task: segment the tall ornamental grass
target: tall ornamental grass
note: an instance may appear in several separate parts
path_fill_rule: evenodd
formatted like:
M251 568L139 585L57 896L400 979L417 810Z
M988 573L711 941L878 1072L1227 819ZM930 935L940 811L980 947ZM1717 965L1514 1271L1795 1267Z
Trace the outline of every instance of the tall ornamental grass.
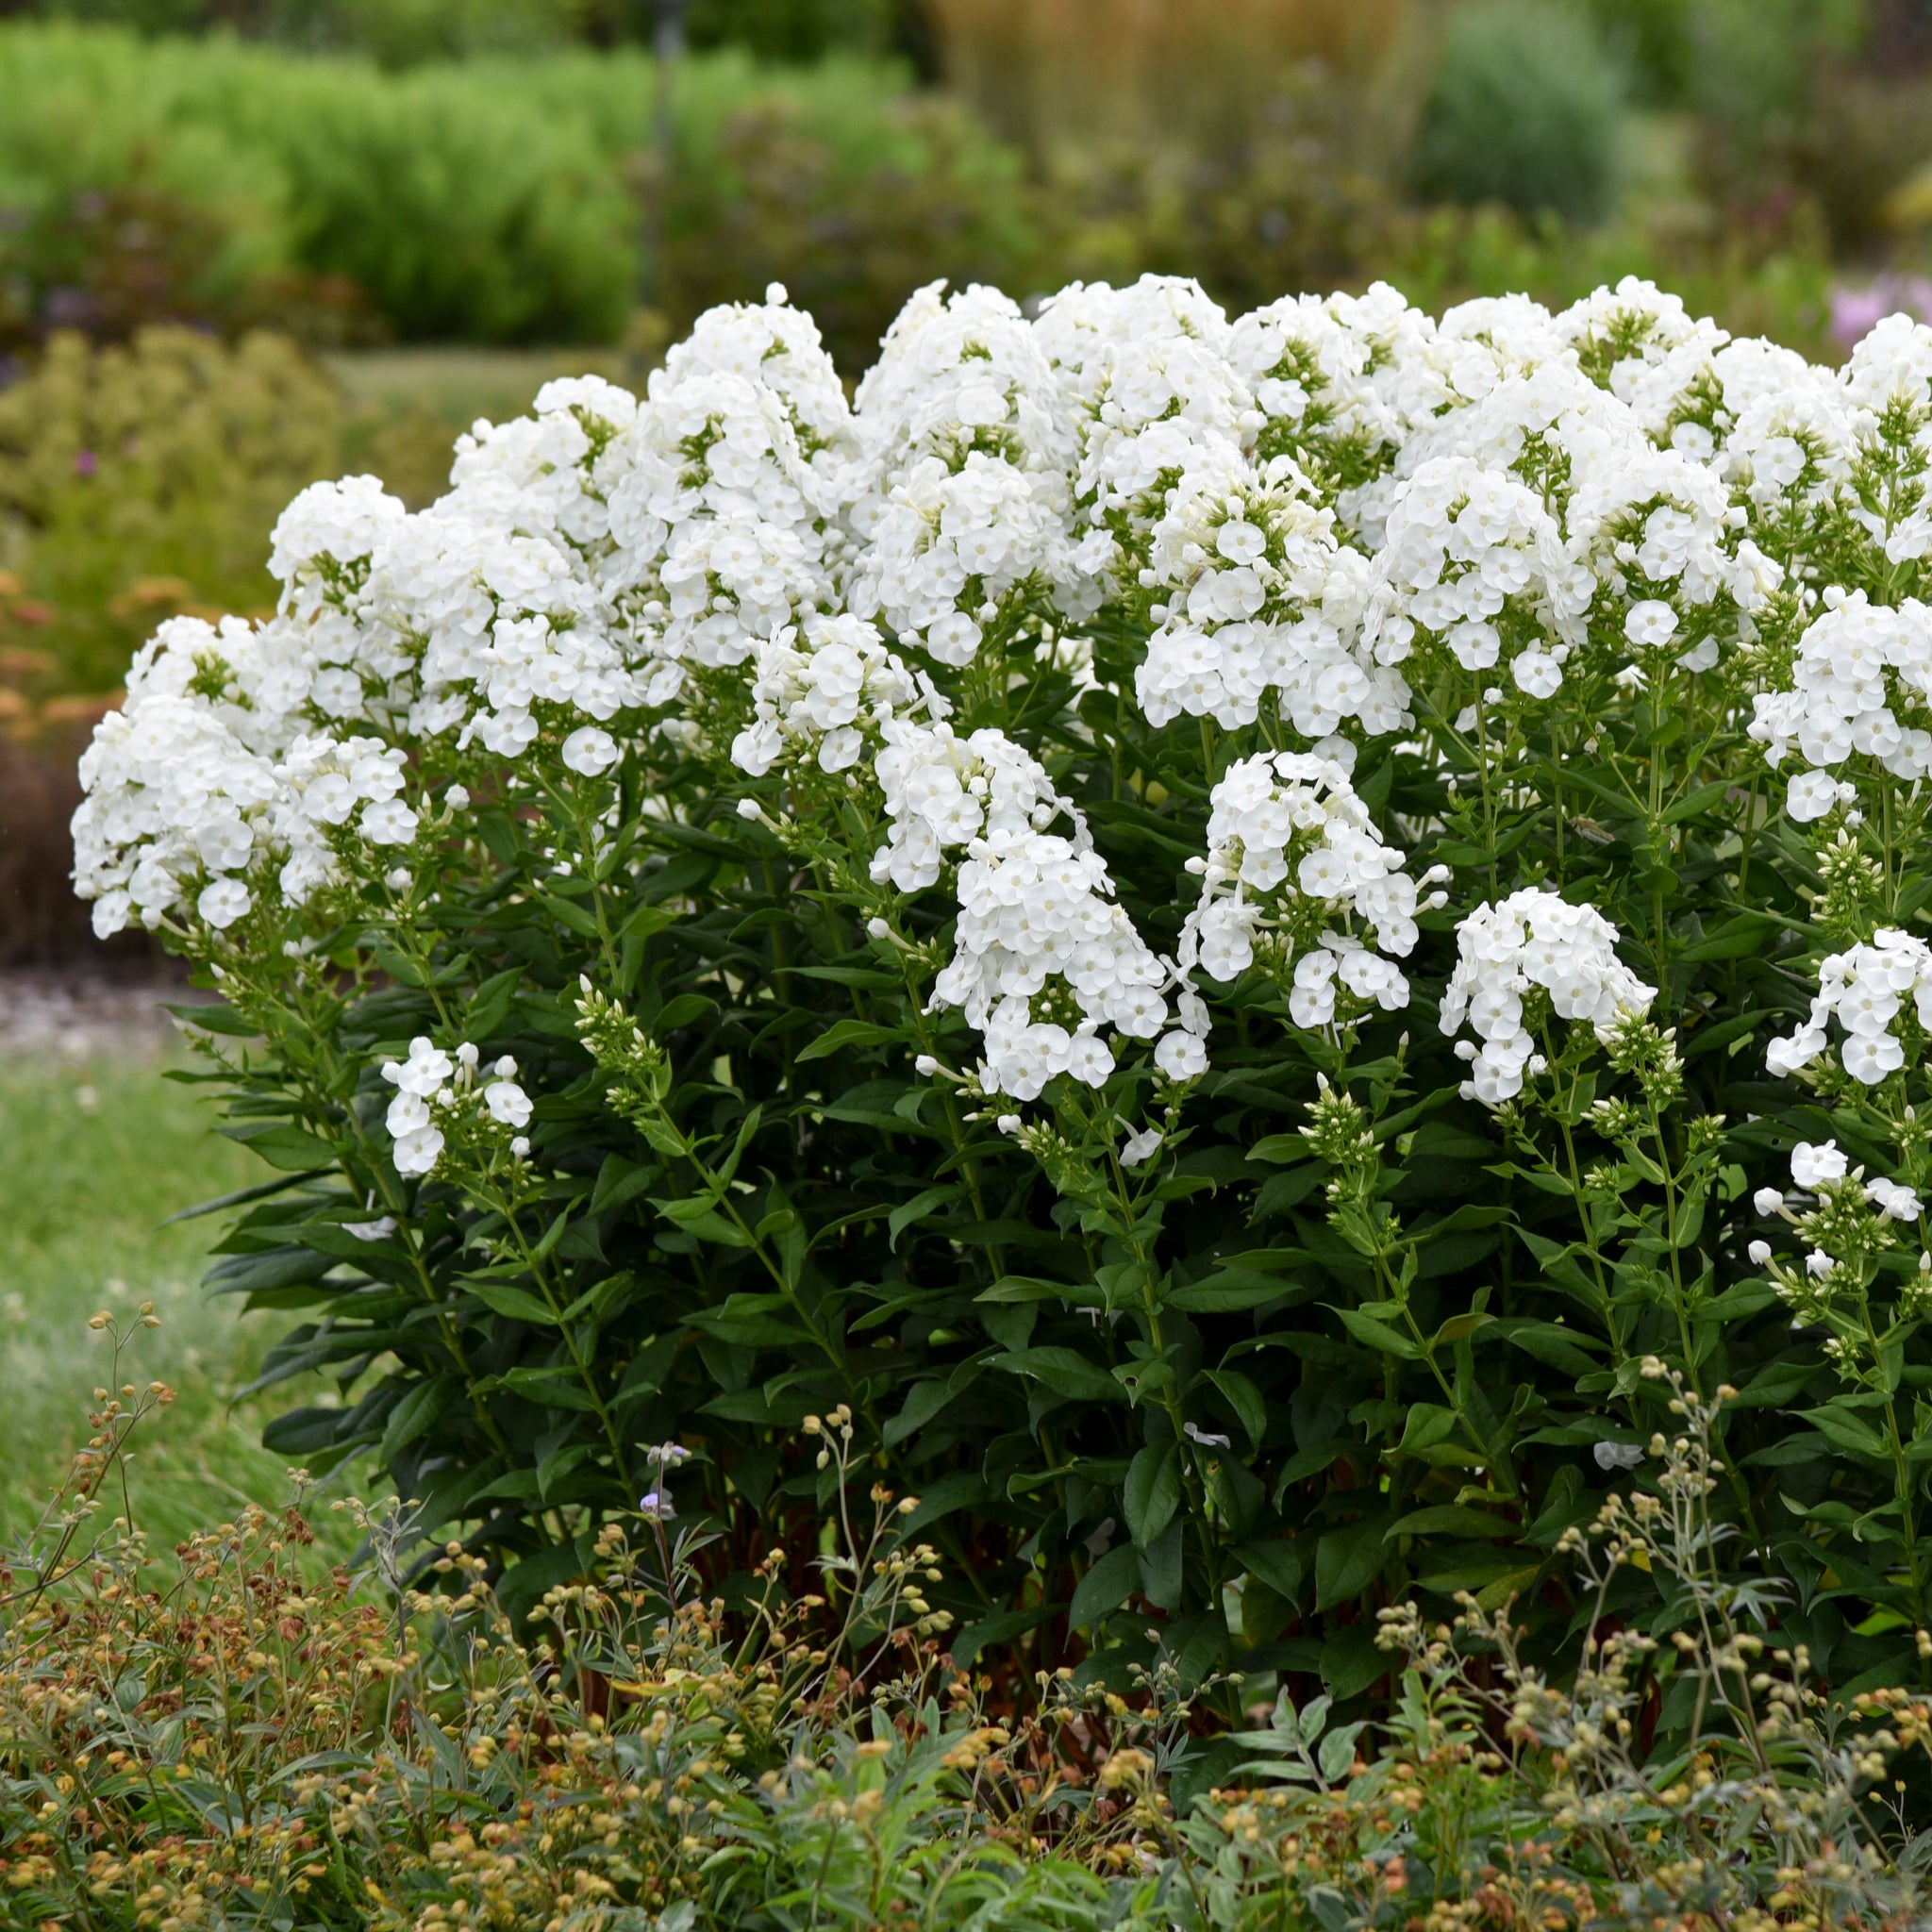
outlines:
M445 498L413 515L367 475L304 491L275 529L275 617L162 625L86 758L76 875L101 930L159 931L227 998L205 1020L234 1136L274 1170L230 1224L215 1283L250 1305L304 1311L265 1379L325 1372L339 1394L281 1417L269 1441L314 1467L373 1457L437 1530L489 1558L513 1615L589 1568L602 1526L652 1492L649 1444L690 1449L677 1504L716 1528L708 1571L730 1602L774 1542L808 1549L846 1487L796 1431L841 1404L876 1478L922 1499L907 1526L942 1553L955 1654L1127 1682L1136 1669L1316 1677L1348 1699L1386 1678L1377 1611L1516 1605L1526 1668L1565 1654L1585 1623L1563 1551L1690 1403L1714 1411L1707 1585L1841 1690L1919 1680L1931 1576L1925 1074L1932 612L1915 596L1931 537L1932 329L1893 317L1838 372L1724 332L1634 280L1554 314L1521 297L1422 314L1391 287L1227 316L1188 281L1068 287L1030 317L989 288L915 295L852 402L785 291L706 315L640 399L593 377L548 385L530 416L464 439ZM1630 1563L1608 1585L1605 1615L1661 1641L1696 1609L1681 1577ZM1706 1694L1661 1646L1643 1662L1659 1736L1698 1723Z

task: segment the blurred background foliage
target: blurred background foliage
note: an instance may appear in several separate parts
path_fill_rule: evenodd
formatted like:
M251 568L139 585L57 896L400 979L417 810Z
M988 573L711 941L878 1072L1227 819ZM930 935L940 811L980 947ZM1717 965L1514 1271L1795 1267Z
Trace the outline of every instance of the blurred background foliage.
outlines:
M249 610L268 602L264 540L278 504L310 477L368 467L418 504L443 486L452 437L478 414L515 414L548 375L587 367L636 383L702 308L785 282L855 379L908 291L932 277L993 281L1017 295L1150 270L1195 275L1231 309L1386 277L1425 307L1519 290L1556 305L1627 273L1655 276L1726 325L1832 358L1890 307L1932 308L1932 0L684 0L682 58L654 59L661 0L0 0L0 843L65 864L66 763L137 641L170 609ZM0 958L59 949L72 928L0 878Z

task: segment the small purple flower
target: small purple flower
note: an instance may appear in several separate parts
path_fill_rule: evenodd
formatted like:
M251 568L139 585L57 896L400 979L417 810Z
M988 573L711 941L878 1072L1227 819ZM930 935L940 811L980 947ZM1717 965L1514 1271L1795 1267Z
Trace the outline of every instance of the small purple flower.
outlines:
M97 468L97 458L92 450L83 449L76 453L74 461L74 467L76 475L83 476L93 476Z
M674 1519L676 1513L668 1491L653 1490L641 1498L639 1507L641 1515L651 1522L664 1522Z

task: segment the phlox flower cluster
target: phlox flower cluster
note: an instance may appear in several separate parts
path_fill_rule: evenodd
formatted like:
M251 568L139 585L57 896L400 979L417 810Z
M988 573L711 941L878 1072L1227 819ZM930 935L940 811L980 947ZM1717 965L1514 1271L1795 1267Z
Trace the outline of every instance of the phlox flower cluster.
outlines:
M735 737L731 753L733 763L752 776L762 776L782 760L810 758L826 774L845 771L860 760L869 741L876 748L883 724L924 708L933 717L942 717L950 708L924 675L910 671L882 644L874 626L853 615L808 618L802 640L791 626L759 648L751 693L755 719Z
M1171 1020L1165 993L1174 969L1149 949L1114 898L1113 884L1079 813L1058 795L1039 761L998 731L982 730L961 739L943 721L928 726L895 719L886 723L876 768L891 830L872 864L873 878L908 891L930 886L954 863L958 911L954 953L933 985L932 1008L957 1007L984 1037L986 1056L978 1075L983 1090L1030 1101L1061 1072L1098 1086L1116 1064L1102 1027L1140 1040L1156 1040ZM1172 1077L1188 1077L1205 1067L1206 1013L1198 1001L1183 995L1181 1027L1161 1041L1156 1058Z
M1237 762L1216 786L1211 797L1208 856L1192 864L1202 876L1202 894L1184 929L1177 958L1184 972L1197 968L1216 981L1230 982L1255 963L1258 940L1283 974L1293 967L1291 1015L1298 1026L1325 1026L1336 1018L1338 989L1358 1006L1395 1010L1408 1003L1408 982L1383 954L1407 957L1416 941L1417 883L1400 870L1404 856L1385 845L1341 762L1318 755L1261 754ZM1357 922L1373 930L1376 951L1347 927Z
M1810 769L1793 774L1787 788L1787 811L1799 822L1816 821L1856 794L1849 782L1833 777L1829 769L1861 754L1900 778L1914 780L1932 774L1932 731L1913 719L1932 720L1932 611L1913 598L1895 608L1871 604L1862 590L1848 594L1832 586L1824 594L1824 608L1800 638L1790 691L1757 693L1749 734L1766 747L1767 760L1776 769L1795 747Z
M309 729L300 703L271 708L301 675L301 661L284 650L289 625L256 628L226 619L219 631L196 619L176 619L163 625L130 671L127 705L105 717L80 764L85 797L74 824L76 887L94 902L93 927L104 938L135 922L150 926L189 908L208 929L223 932L248 915L266 882L298 907L340 876L343 856L392 859L416 838L420 814L404 800L406 754L373 736L336 737Z
M1376 558L1368 633L1378 663L1400 664L1416 650L1418 635L1467 674L1507 675L1531 698L1547 698L1561 685L1563 664L1580 641L1595 580L1568 558L1558 527L1539 495L1506 470L1487 469L1469 458L1447 457L1426 463L1398 491L1389 516L1386 543Z
M1304 294L1285 298L1236 320L1228 335L1228 358L1264 419L1255 445L1259 459L1287 455L1311 473L1342 480L1373 473L1392 458L1401 428L1372 377L1372 348L1363 331L1346 325L1336 312L1337 300Z
M484 1072L476 1045L465 1041L452 1054L438 1048L428 1037L414 1038L406 1060L387 1060L380 1069L384 1079L397 1090L387 1109L385 1123L392 1142L392 1160L399 1175L425 1176L436 1171L452 1135L502 1142L514 1158L528 1155L529 1142L521 1131L532 1119L533 1104L517 1080L517 1062L507 1055Z
M1090 842L1082 817L1060 796L1038 760L997 730L984 728L961 739L943 720L930 726L891 719L881 726L882 746L874 766L889 824L889 837L870 863L873 880L909 892L936 884L948 856L979 838L1044 830L1063 814L1074 827L1073 843L1082 851Z
M924 458L905 475L863 528L869 541L856 559L847 603L854 611L874 612L904 645L923 647L940 664L961 668L976 658L987 630L1009 617L1034 588L1058 587L1061 604L1077 603L1066 527L1065 491L1058 473L1031 473L974 449L956 471L936 457Z
M1771 1042L1766 1065L1774 1074L1790 1075L1813 1063L1829 1046L1828 1022L1836 1018L1843 1035L1839 1056L1846 1074L1865 1085L1875 1085L1905 1065L1905 1049L1893 1029L1909 1000L1920 1027L1932 1033L1932 951L1922 939L1889 927L1876 932L1873 941L1827 957L1820 967L1820 989L1805 1024L1789 1036Z
M1844 1151L1830 1140L1822 1143L1797 1142L1790 1160L1796 1205L1775 1187L1760 1189L1753 1201L1760 1216L1779 1218L1794 1225L1808 1246L1798 1259L1776 1258L1771 1242L1758 1238L1747 1245L1750 1263L1767 1271L1774 1287L1794 1312L1795 1323L1834 1328L1824 1343L1827 1355L1841 1360L1869 1347L1873 1337L1864 1316L1855 1312L1849 1329L1838 1316L1838 1291L1849 1275L1856 1281L1869 1257L1895 1244L1895 1226L1922 1219L1925 1205L1915 1188L1892 1177L1867 1178L1863 1168L1852 1169ZM1932 1306L1932 1254L1922 1252L1916 1276L1907 1276L1900 1289L1901 1309L1923 1312Z
M1017 305L1000 291L976 285L945 296L938 281L914 292L882 341L880 358L858 385L854 410L857 431L884 486L935 458L949 471L961 470L973 454L1010 462L1021 473L1065 475L1074 458L1073 425L1060 402L1059 382L1042 341Z
M1172 973L1146 946L1112 896L1112 884L1097 853L1056 833L1003 829L973 841L958 874L958 916L954 955L934 984L933 1007L958 1006L986 1039L980 1086L1023 1101L1036 1098L1049 1079L1064 1072L1097 1088L1112 1073L1115 1059L1100 1030L1105 1025L1136 1040L1159 1036L1170 1015L1162 991Z
M1277 692L1280 713L1305 737L1325 738L1349 719L1373 735L1393 730L1406 721L1409 691L1399 675L1360 654L1358 624L1366 573L1357 555L1335 542L1332 512L1312 503L1307 479L1287 457L1271 460L1264 479L1236 450L1223 448L1219 462L1185 474L1170 494L1169 509L1156 525L1141 583L1163 598L1153 612L1160 621L1136 675L1136 695L1149 722L1159 726L1181 715L1210 716L1228 730L1256 723L1264 695Z
M1493 1107L1521 1093L1525 1075L1544 1069L1528 1025L1525 1000L1533 989L1542 989L1557 1018L1591 1024L1600 1041L1607 1042L1620 1017L1646 1010L1657 994L1617 958L1615 927L1591 907L1572 905L1545 889L1530 888L1474 909L1457 926L1457 960L1443 997L1440 1015L1442 1032L1452 1037L1467 1024L1481 1041L1458 1041L1456 1053L1472 1066L1462 1095Z

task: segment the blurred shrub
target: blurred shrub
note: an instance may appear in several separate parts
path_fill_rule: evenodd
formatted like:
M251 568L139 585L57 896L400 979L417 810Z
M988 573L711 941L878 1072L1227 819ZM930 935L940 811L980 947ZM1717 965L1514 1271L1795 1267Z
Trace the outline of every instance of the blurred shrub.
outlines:
M1611 54L1622 65L1636 97L1647 107L1678 106L1687 96L1693 82L1693 11L1698 0L1589 0L1589 10Z
M1861 256L1893 239L1896 228L1924 225L1897 219L1912 211L1892 197L1932 158L1932 77L1923 74L1886 75L1828 71L1813 91L1805 124L1794 143L1793 167L1796 184L1815 199L1827 226L1834 251L1842 256Z
M0 546L48 610L34 642L55 658L58 689L81 693L107 690L119 680L131 649L171 608L253 608L273 604L262 539L288 496L309 481L337 472L342 405L333 383L287 341L258 333L232 346L186 328L145 329L127 346L93 347L75 333L57 336L31 375L0 393Z
M748 47L761 58L787 61L814 61L838 49L883 53L891 42L896 10L891 0L691 0L688 16L689 42L700 50L729 45Z
M1060 151L1051 159L1042 208L1054 225L1049 261L1040 265L1047 286L1068 277L1128 281L1146 270L1196 276L1233 312L1267 304L1286 291L1329 289L1361 279L1374 265L1395 207L1384 178L1357 159L1346 121L1359 104L1358 93L1312 63L1281 77L1270 120L1241 143L1215 151L1147 143L1098 142Z
M1398 48L1411 24L1412 0L929 0L942 72L994 128L1039 158L1080 142L1181 142L1197 151L1218 155L1252 140L1275 111L1277 76L1314 58L1347 87L1359 84Z
M698 312L717 302L758 298L771 281L784 282L795 303L811 310L841 370L854 379L874 359L880 338L911 290L934 278L1025 282L1042 238L1018 169L959 109L941 102L908 102L894 115L907 144L855 174L792 104L775 98L745 108L725 126L713 168L678 174L668 188L662 297L679 334ZM639 192L646 198L659 191L648 166L640 166Z
M1763 335L1827 363L1840 358L1830 334L1832 271L1822 230L1802 203L1777 226L1727 225L1707 208L1666 209L1575 230L1549 213L1528 221L1494 205L1470 209L1450 207L1397 213L1384 231L1374 258L1382 274L1432 311L1475 297L1524 292L1554 308L1565 307L1615 276L1634 274L1677 290L1693 313L1711 315L1735 335Z
M1861 0L1692 0L1690 10L1690 81L1685 99L1702 117L1699 163L1707 185L1722 198L1755 200L1775 193L1788 182L1821 76L1829 74L1861 40L1865 17Z
M326 324L351 283L403 340L614 341L638 283L638 221L623 177L623 158L653 142L656 69L643 54L575 51L541 58L483 58L390 75L355 60L291 56L229 40L142 42L129 32L16 24L0 31L0 208L15 211L16 225L59 226L82 198L163 192L192 213L206 268L191 292L223 321L318 312ZM776 98L847 172L920 167L930 145L893 107L903 77L894 66L845 59L779 77L729 52L691 57L679 69L675 113L679 171L702 175L714 163L724 130L749 101Z
M1422 115L1412 164L1413 183L1428 198L1472 206L1493 201L1528 215L1548 208L1573 221L1592 221L1607 212L1613 192L1624 97L1622 80L1589 16L1558 5L1528 0L1483 0L1450 16L1437 74Z
M489 53L543 51L588 39L601 44L650 37L656 7L641 0L15 0L5 10L50 19L121 25L147 34L225 31L307 49L363 52L389 68ZM687 20L691 42L695 47L744 46L761 59L811 61L833 50L879 52L899 38L918 0L691 0Z

